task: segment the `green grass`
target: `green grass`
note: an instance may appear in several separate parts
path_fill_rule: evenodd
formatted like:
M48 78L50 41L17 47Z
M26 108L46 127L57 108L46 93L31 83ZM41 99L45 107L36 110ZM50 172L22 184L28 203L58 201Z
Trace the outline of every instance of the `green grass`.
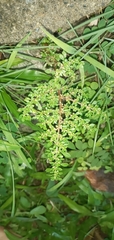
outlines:
M88 181L84 178L84 174L87 169L94 169L105 168L105 172L114 171L114 161L113 163L114 152L113 148L114 144L114 106L113 102L114 88L114 41L113 37L114 29L114 1L112 1L108 7L99 15L91 18L74 27L69 23L70 29L62 34L57 38L48 32L45 28L41 26L42 31L48 36L39 40L37 45L34 44L26 45L26 41L29 35L25 36L16 46L0 46L0 51L3 55L3 59L0 62L0 218L0 225L4 226L6 234L10 240L22 238L20 239L73 240L77 239L84 240L91 236L97 240L101 239L114 240L114 193L105 193L94 191L90 186ZM28 54L28 51L36 50L40 53L38 58L34 55ZM64 40L70 32L74 33L74 37L68 41ZM98 25L89 27L88 26L94 19L98 19ZM83 28L81 35L78 35L78 29ZM35 67L40 63L42 68ZM17 233L19 237L15 237L13 233ZM12 229L12 233L7 230Z

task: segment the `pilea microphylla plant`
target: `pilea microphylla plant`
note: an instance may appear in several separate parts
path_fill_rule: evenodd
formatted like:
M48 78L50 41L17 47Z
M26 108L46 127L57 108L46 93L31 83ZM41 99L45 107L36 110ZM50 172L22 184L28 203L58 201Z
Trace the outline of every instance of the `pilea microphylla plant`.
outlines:
M69 45L54 37L42 27L41 27L48 37L64 50L63 52L54 54L50 51L51 55L46 64L50 69L50 73L52 74L52 79L48 82L41 84L34 88L25 100L26 104L20 111L22 111L21 117L22 121L36 121L36 125L38 126L38 130L34 136L35 140L43 146L44 148L41 158L46 160L49 164L49 167L45 170L50 173L52 179L56 180L61 177L63 167L67 167L72 159L77 159L79 170L86 170L88 167L92 169L99 169L97 168L108 166L108 170L113 164L111 161L112 156L113 136L112 132L113 124L110 120L113 116L110 107L113 97L113 89L110 85L114 77L114 71L100 63L92 57L85 54L78 50L74 47ZM88 65L86 62L92 63L92 66L99 69L101 73L99 73L99 79L91 78L89 82L86 76L84 76ZM105 81L101 81L100 76L103 73L108 73L110 78ZM42 56L46 58L46 52L44 52ZM53 72L54 65L56 62L56 68ZM77 51L80 57L76 57ZM111 30L113 26L109 24Z
M107 165L108 161L111 159L111 155L106 150L102 150L101 156L97 157L98 150L94 150L95 152L93 157L93 146L95 149L97 144L97 147L100 147L101 143L95 143L94 147L94 141L95 137L98 127L102 125L102 131L99 129L97 138L99 139L106 128L106 126L108 130L107 121L107 114L106 110L104 106L106 99L107 99L109 105L112 98L110 93L110 99L108 99L107 94L107 88L103 91L101 95L97 97L93 101L93 97L97 93L99 86L97 82L90 82L86 81L83 87L78 81L79 74L75 75L77 69L82 68L83 64L78 58L70 59L64 60L58 63L58 68L55 72L55 74L51 80L47 83L41 84L34 88L25 100L26 104L22 111L22 121L27 121L36 120L36 125L38 126L38 130L34 136L35 140L43 146L44 150L42 154L42 158L47 159L51 167L47 169L51 174L53 179L58 179L58 178L62 172L62 167L65 167L69 165L69 159L73 159L76 158L79 163L79 169L85 170L89 167L99 167L103 165L102 161L103 155L106 156L104 160L104 165ZM89 161L86 161L88 157ZM96 160L98 162L96 165Z

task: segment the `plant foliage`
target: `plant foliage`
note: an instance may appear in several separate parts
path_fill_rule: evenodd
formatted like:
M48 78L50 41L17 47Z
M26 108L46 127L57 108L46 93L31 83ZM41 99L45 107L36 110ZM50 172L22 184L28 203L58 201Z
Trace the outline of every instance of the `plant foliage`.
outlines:
M106 172L114 172L114 133L113 129L114 125L114 56L114 42L113 38L114 26L114 1L111 1L110 5L104 9L102 13L87 20L74 27L69 22L70 30L60 34L58 38L49 33L45 28L41 27L47 36L40 40L35 44L26 45L26 40L30 34L28 34L15 46L0 46L0 225L4 227L8 239L12 240L16 239L47 240L87 240L91 238L96 240L103 239L107 240L114 239L114 193L102 192L94 191L84 176L87 169L98 169L103 167ZM64 40L71 31L75 36L68 41ZM28 51L37 50L39 57L33 54L28 54ZM35 66L40 63L41 68ZM77 34L80 29L82 33Z

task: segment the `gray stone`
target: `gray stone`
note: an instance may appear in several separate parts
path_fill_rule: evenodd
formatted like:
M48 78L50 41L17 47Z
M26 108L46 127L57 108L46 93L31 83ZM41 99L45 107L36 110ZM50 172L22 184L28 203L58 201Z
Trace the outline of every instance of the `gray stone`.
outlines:
M53 32L57 31L60 27L64 30L68 29L69 27L67 20L72 24L76 23L76 22L84 17L96 12L99 12L111 1L109 0L55 0L57 1L52 0L0 0L0 32L1 30L0 37L0 44L9 43L15 43L21 40L28 32L32 31L32 34L28 41L39 38L42 34L42 31L40 29L40 22L48 29Z

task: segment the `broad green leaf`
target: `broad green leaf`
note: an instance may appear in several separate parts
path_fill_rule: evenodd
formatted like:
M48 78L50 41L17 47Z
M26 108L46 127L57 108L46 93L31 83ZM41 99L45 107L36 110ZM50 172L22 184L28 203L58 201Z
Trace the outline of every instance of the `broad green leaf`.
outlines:
M94 139L89 139L88 143L89 147L89 148L93 148L94 141L92 140Z
M60 47L65 51L70 54L74 54L76 51L77 50L73 47L69 45L58 39L51 34L42 26L41 27L41 28L46 35Z
M73 150L69 152L72 159L76 158L76 155L77 151L75 150Z
M83 150L87 149L88 145L85 141L83 144L82 142L82 148Z
M21 205L25 208L30 208L31 205L27 198L26 198L22 196L20 199L20 201Z
M6 106L9 110L11 114L13 114L17 119L19 116L19 115L16 104L15 103L12 99L8 93L7 95L7 91L6 93L5 89L1 92L1 96L3 100L4 104L5 106L6 104Z
M74 150L75 149L75 145L70 141L67 142L68 146L69 149L73 149Z
M6 230L4 230L5 233L9 240L20 240L20 237L18 237L15 235L14 235L8 231ZM21 240L26 240L28 238L24 237L21 237Z
M19 157L19 156L16 155L15 157L14 154L10 153L10 155L11 159L14 172L18 175L18 176L23 177L24 173L23 169L25 169L25 165L26 167L25 163L22 163L22 161Z
M74 211L80 213L84 215L88 215L88 216L92 215L92 212L84 206L82 206L78 204L69 198L65 196L61 195L63 194L58 194L58 197L62 200Z
M23 153L21 149L21 145L19 145L19 144L13 137L11 133L11 131L10 133L6 126L0 118L0 127L2 131L6 138L6 139L9 143L18 145L20 148L15 150L14 148L14 151L18 157L20 161L20 163L25 164L25 166L29 167L30 169L31 167L28 161ZM13 158L13 155L12 156Z
M19 81L19 83L23 82L27 82L27 81L31 83L31 82L38 81L47 81L51 79L51 75L46 73L42 71L37 70L25 69L24 70L22 69L20 70L13 70L1 76L2 81L10 81L18 83Z
M44 214L46 212L46 208L45 207L41 205L41 206L36 207L30 211L30 214L36 216L34 217L38 217L40 214Z
M78 140L76 143L76 145L77 149L82 150L82 143L83 145L82 141Z
M13 151L15 148L15 150L20 148L18 144L14 144L1 140L0 141L0 151L7 151L5 152L9 151Z
M5 209L11 205L13 200L13 196L11 195L12 196L8 198L0 207L0 209L3 209L1 210Z
M73 157L74 159L77 158L82 157L83 153L83 150L73 150L69 152L72 159Z
M43 221L41 222L47 223L48 222L47 218L41 215L39 215L38 214L37 219Z

